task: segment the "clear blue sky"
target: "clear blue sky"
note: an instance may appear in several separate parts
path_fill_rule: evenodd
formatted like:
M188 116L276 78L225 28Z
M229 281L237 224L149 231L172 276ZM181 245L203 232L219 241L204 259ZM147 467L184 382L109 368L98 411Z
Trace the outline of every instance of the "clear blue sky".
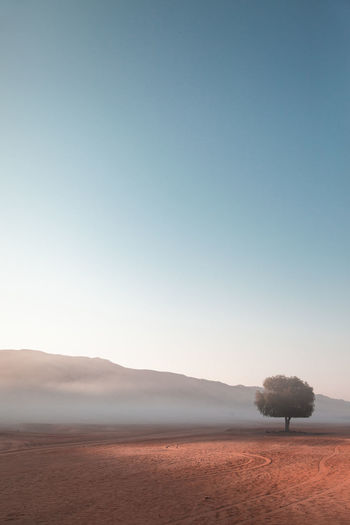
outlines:
M350 119L350 3L346 0L117 1L85 0L2 0L0 8L1 111L0 200L1 255L0 348L33 348L54 352L106 357L126 366L168 370L232 383L261 384L265 376L277 373L295 374L309 381L317 391L349 399L350 225L349 129Z

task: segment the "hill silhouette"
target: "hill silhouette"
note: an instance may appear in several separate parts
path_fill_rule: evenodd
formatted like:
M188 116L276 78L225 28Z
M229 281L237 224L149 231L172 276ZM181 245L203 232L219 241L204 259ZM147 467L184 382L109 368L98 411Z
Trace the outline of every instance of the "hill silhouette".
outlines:
M0 350L0 421L4 423L108 423L224 423L262 420L253 404L256 387L247 387L242 385L232 386L219 382L202 379L198 379L175 373L130 369L100 358L77 357L49 354L44 352L31 350ZM350 420L350 402L332 399L325 396L317 395L314 421L336 421L344 423Z

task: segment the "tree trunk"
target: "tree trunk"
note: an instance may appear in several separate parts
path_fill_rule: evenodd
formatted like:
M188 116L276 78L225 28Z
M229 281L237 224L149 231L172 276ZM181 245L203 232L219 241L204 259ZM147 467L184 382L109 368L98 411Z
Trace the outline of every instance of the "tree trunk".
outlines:
M289 432L289 429L291 417L285 416L285 432Z

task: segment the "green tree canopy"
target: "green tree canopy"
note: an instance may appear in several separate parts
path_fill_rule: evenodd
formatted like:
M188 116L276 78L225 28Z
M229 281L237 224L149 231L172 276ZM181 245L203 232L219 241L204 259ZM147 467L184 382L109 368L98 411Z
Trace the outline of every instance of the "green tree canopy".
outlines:
M315 396L312 387L306 382L294 376L288 377L281 375L278 375L266 378L263 384L264 390L256 392L255 403L258 409L264 416L277 417L285 417L285 430L289 432L289 422L292 417L310 417L314 410Z

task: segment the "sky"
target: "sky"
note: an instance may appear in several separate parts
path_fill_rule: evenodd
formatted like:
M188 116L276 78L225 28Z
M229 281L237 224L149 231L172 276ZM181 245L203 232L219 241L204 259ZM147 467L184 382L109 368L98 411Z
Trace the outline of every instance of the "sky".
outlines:
M0 7L0 135L0 348L30 348L55 353L104 357L125 366L170 371L236 384L261 385L265 377L276 374L296 375L309 382L317 392L350 400L350 237L349 125L350 121L350 3L346 0L176 0L2 0Z

